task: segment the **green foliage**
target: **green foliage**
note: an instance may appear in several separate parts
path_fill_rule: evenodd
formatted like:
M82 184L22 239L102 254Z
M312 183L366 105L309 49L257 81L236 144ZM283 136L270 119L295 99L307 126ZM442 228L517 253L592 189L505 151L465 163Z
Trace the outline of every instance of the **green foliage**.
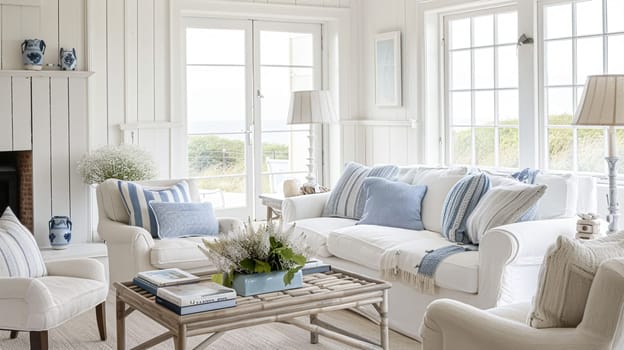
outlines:
M294 226L286 232L277 229L271 221L265 225L260 225L258 229L254 231L251 220L243 231L224 235L214 242L204 240L204 251L211 262L215 264L225 274L213 275L213 280L227 285L231 285L234 274L242 274L265 273L276 271L285 271L284 280L285 285L290 284L295 275L306 263L308 253L305 248L301 248L289 240L292 234Z

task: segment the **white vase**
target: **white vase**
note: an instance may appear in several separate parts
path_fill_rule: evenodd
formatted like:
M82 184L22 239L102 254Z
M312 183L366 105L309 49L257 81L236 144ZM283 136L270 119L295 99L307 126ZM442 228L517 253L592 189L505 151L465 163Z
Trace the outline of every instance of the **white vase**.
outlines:
M300 184L299 180L295 179L288 179L283 182L283 192L285 197L291 197L296 196L300 194Z

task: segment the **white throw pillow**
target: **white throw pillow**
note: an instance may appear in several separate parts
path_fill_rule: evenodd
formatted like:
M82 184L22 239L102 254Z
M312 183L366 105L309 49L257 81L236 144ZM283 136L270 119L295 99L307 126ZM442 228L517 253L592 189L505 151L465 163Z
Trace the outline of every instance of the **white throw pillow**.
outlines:
M538 202L537 219L549 219L565 217L573 217L577 214L576 210L578 197L578 185L579 187L578 177L572 174L540 174L536 175L535 184L547 185L547 189L544 195Z
M545 192L546 186L542 185L533 185L519 183L512 185L500 186L491 188L481 199L468 218L467 223L468 233L472 242L478 244L485 233L490 229L499 226L517 222L540 198Z
M22 224L8 206L0 218L0 277L27 277L35 278L45 276L47 273L44 261L32 233Z
M615 234L601 239L586 241L574 240L564 236L559 236L556 243L549 248L540 271L538 289L533 302L533 307L528 320L530 326L536 328L553 328L576 327L582 320L587 299L594 277L600 264L607 259L624 256L624 234Z
M442 231L440 218L447 195L451 189L459 180L463 178L465 171L464 167L464 173L458 174L460 171L456 168L452 169L431 169L418 173L414 180L413 185L420 185L428 187L422 202L421 216L423 224L426 230L432 231L440 233Z

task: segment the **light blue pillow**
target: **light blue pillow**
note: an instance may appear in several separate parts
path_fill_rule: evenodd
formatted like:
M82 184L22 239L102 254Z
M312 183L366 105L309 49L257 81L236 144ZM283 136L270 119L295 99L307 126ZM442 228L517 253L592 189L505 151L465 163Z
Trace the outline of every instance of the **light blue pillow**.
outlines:
M150 201L149 204L153 211L156 222L156 231L158 238L163 239L196 236L210 236L218 234L219 226L211 203L187 203L165 202Z
M411 185L401 182L396 182L381 178L375 177L371 177L363 180L363 191L366 196L365 204L362 217L356 224L365 224L386 226L417 230L423 230L424 228L421 217L421 208L422 200L426 193L428 187L419 185Z
M451 241L466 243L472 243L467 232L467 219L478 203L481 198L490 188L490 180L486 174L470 174L465 176L456 183L451 189L447 195L442 208L441 225L441 234Z
M373 177L380 177L395 180L399 172L399 168L394 165L387 165L371 167L367 167L354 162L349 162L338 181L332 190L329 198L323 210L322 216L349 218L350 219L361 219L364 210L366 195L362 189L362 184L366 178Z
M129 215L129 224L145 228L154 238L158 238L155 230L156 224L153 211L148 204L150 201L165 202L190 202L190 192L188 183L185 181L181 181L173 186L156 188L154 187L144 187L140 184L134 182L117 180L117 185Z

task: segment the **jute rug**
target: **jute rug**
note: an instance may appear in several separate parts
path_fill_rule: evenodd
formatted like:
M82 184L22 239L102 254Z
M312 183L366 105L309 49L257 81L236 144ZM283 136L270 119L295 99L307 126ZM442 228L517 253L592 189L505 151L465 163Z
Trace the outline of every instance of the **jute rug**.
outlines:
M270 324L230 331L211 345L209 349L222 350L253 349L264 350L282 349L323 350L350 349L350 347L321 336L318 344L314 345L309 343L309 333L296 327L283 324ZM106 305L107 319L108 340L104 342L99 340L95 315L95 310L89 311L71 320L60 327L49 331L49 344L51 350L116 350L116 334L114 290L110 290ZM129 349L146 340L162 333L166 330L138 312L134 312L126 319L126 343ZM340 311L321 315L321 319L330 321L339 326L368 337L378 337L379 332L376 326L367 320L351 312L345 311ZM22 332L17 339L9 340L9 332L0 330L0 350L24 350L29 349L29 340L28 333ZM391 331L390 336L391 349L421 350L420 344L414 340ZM191 349L203 340L205 336L198 336L188 339L188 348ZM173 349L173 342L169 340L151 349Z

